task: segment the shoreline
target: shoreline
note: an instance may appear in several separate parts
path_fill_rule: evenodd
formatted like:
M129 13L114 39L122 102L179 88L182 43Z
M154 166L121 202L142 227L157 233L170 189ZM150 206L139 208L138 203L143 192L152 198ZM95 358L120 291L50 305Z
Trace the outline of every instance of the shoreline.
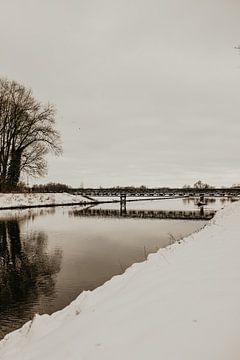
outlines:
M93 204L93 201L86 200L83 196L77 195L72 195L68 193L0 193L0 210L12 210L33 208L52 207L66 206L83 205Z
M82 206L87 205L96 205L100 202L74 202L72 203L60 203L54 204L56 203L48 204L28 205L11 206L7 207L0 207L0 211L3 210L9 210L26 209L36 208L53 207L70 206L74 206L78 205Z
M238 254L240 250L239 231L240 202L236 202L218 211L214 218L200 231L168 247L148 256L148 260L133 265L122 274L114 277L103 285L93 291L85 291L67 307L51 315L38 315L20 329L9 334L0 342L0 359L5 360L38 360L43 359L99 360L122 359L137 360L141 359L188 360L238 360L240 353L238 334L240 330L240 315L239 311L240 291L239 280L240 266Z

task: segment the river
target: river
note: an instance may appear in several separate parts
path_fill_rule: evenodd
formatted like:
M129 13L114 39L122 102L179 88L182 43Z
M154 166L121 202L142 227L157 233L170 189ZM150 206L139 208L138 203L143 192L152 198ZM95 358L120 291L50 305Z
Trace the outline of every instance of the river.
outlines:
M27 321L33 318L34 314L51 313L61 309L67 305L73 300L84 290L92 290L101 285L115 275L123 273L125 269L134 263L144 261L149 253L155 252L159 249L167 246L173 242L201 229L208 221L203 220L145 219L141 218L93 216L82 216L80 206L64 207L11 211L1 211L0 216L0 338L23 325ZM195 199L185 199L145 201L127 203L127 209L132 210L197 210ZM229 199L209 199L206 209L220 209ZM119 203L97 205L96 209L111 210L119 208Z

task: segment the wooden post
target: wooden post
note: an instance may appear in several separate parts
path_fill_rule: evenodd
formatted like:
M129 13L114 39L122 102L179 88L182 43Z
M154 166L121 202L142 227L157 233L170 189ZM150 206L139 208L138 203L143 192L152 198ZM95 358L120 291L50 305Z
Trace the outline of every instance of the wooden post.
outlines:
M125 214L126 214L126 194L121 194L120 197L120 214L121 216Z
M203 217L204 215L204 208L202 205L200 208L200 216Z

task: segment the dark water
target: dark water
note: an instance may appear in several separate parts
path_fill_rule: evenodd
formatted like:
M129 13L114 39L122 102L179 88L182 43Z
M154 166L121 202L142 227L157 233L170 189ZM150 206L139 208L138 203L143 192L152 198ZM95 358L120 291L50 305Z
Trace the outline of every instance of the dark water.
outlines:
M64 307L77 297L84 290L91 290L102 284L113 276L121 273L133 263L145 260L148 253L156 252L159 248L167 246L175 240L199 230L205 225L206 221L169 220L90 217L82 217L79 213L79 207L64 207L40 210L36 209L16 211L5 211L0 213L0 338L17 328L33 317L35 313L51 313ZM127 207L135 209L196 209L194 201L186 201L184 200L168 200L160 202L129 203ZM208 204L208 208L219 208L225 203L219 200ZM106 204L97 207L110 208L118 207L118 204Z

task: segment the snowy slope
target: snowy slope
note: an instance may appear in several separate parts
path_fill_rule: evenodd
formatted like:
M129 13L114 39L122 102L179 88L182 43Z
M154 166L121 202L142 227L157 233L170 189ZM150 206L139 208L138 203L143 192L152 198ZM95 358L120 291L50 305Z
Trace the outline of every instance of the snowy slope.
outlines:
M9 194L0 193L0 208L5 208L23 206L51 205L56 204L63 204L89 202L89 200L79 195L74 195L67 193L12 193L14 194L8 193Z
M240 212L240 201L218 212L210 224L201 231L178 243L161 250L156 254L150 256L146 262L134 265L121 276L117 276L92 292L84 292L70 305L61 311L51 315L36 316L33 321L25 324L23 328L8 335L0 343L0 360L76 360L148 360L240 360L239 336L240 332L240 239L239 234Z

